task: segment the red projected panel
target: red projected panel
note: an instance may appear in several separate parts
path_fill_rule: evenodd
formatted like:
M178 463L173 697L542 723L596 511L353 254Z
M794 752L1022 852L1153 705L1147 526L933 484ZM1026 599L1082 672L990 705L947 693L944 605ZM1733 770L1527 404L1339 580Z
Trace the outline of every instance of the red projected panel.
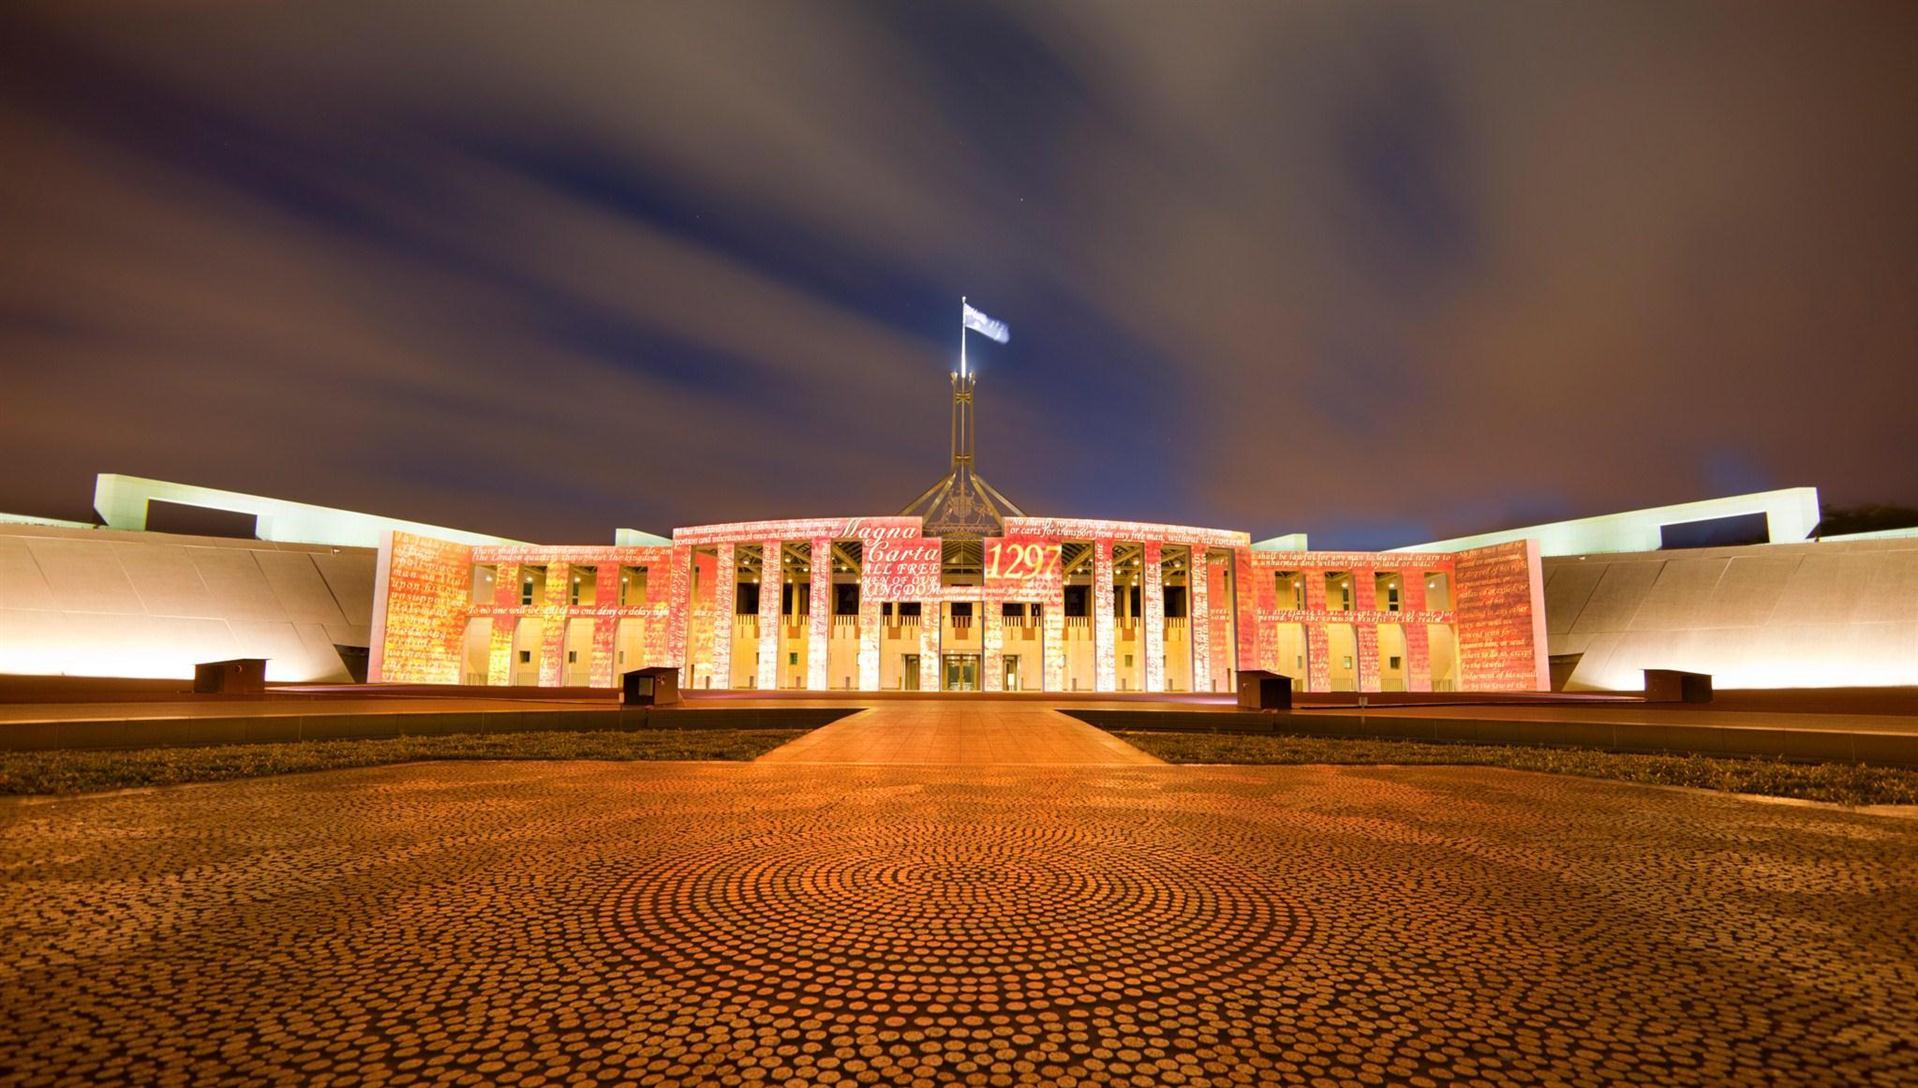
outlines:
M471 547L396 530L382 547L383 601L376 622L371 679L377 682L457 684L461 680L461 658L472 573Z
M1550 690L1550 681L1543 607L1541 563L1536 541L1522 540L1457 553L1455 566L1457 631L1462 691L1513 691Z
M1045 601L1062 594L1060 546L1056 541L1032 536L1010 536L999 538L988 538L983 541L985 597L989 600L1007 601L1025 599Z
M862 552L862 595L870 599L884 601L910 601L932 599L940 596L943 552L941 539L933 538L917 538L909 540L876 540L865 543Z

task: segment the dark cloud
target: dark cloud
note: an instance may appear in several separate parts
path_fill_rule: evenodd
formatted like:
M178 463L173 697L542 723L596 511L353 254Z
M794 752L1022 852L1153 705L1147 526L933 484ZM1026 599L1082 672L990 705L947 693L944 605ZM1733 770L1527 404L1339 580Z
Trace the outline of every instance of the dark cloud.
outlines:
M1320 543L1377 544L1759 487L1814 483L1836 502L1917 499L1918 147L1918 9L1908 4L1394 5L1133 4L259 5L13 5L0 19L0 361L6 376L0 508L61 513L102 469L174 478L555 541L605 539L613 526L896 509L942 469L957 293L1014 323L1012 346L982 349L982 458L992 480L1033 510L1312 532Z

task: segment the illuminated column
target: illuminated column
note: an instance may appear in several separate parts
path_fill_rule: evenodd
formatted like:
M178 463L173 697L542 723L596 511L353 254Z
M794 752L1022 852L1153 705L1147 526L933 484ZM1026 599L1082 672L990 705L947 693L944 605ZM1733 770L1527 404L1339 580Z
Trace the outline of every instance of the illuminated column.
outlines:
M732 658L737 569L736 545L731 543L716 545L714 584L714 612L711 686L715 688L732 688Z
M882 602L866 592L862 584L858 618L858 686L861 691L879 691L882 627Z
M1310 622L1304 625L1307 648L1307 667L1306 690L1319 692L1330 691L1330 644L1328 631L1322 622Z
M518 617L508 615L495 615L489 637L487 685L492 686L508 686L512 680L512 645ZM494 606L499 609L509 609L518 607L518 589L519 571L517 565L499 564L496 571Z
M776 689L778 685L783 573L783 549L780 540L763 541L763 554L760 577L757 687L764 689Z
M1301 572L1306 579L1306 606L1308 614L1318 617L1316 621L1306 622L1305 629L1307 648L1307 690L1321 692L1330 691L1330 642L1324 619L1326 611L1326 588L1324 570L1311 569Z
M594 590L595 616L593 620L592 659L589 668L589 684L602 688L618 686L619 668L616 658L618 619L620 562L601 562L597 567Z
M1145 689L1150 692L1165 691L1164 600L1162 581L1162 542L1150 541L1143 544L1142 614L1139 620L1144 628L1143 646L1145 655Z
M1194 692L1208 692L1212 690L1211 671L1211 630L1209 597L1211 569L1205 548L1194 544L1189 550L1187 566L1189 647L1191 655L1191 687Z
M1003 690L1004 670L1003 635L1003 605L988 608L982 600L978 605L982 652L982 667L984 674L981 678L980 690L994 692Z
M688 546L675 546L670 554L666 600L661 602L664 609L663 641L654 660L663 665L679 665L684 670L682 678L690 687L693 677L692 663L688 656L688 632L692 609L692 549Z
M1357 689L1362 692L1376 692L1382 690L1379 648L1378 627L1376 622L1356 622L1354 626L1356 653L1355 662ZM1371 616L1377 613L1376 574L1372 569L1353 570L1355 607L1358 614Z
M1063 602L1063 584L1054 598L1043 601L1042 621L1043 625L1042 645L1043 663L1043 690L1050 692L1059 692L1065 690L1067 657L1065 638L1065 622Z
M921 602L920 645L920 690L938 690L940 683L940 657L943 620L943 604L939 599Z
M829 642L831 622L833 563L832 542L829 538L814 538L810 547L810 612L809 616L806 688L821 692L829 687Z
M569 588L571 566L562 562L549 565L542 611L542 634L540 656L539 683L542 687L560 686L564 679L566 635L568 626Z
M1401 575L1402 625L1406 655L1405 670L1408 691L1427 692L1432 690L1429 631L1421 618L1427 607L1426 588L1423 574L1416 571L1406 571Z
M1095 691L1106 692L1116 691L1116 645L1113 609L1113 542L1109 537L1094 542L1094 574L1091 605L1094 640L1095 674Z
M1234 606L1236 610L1237 668L1245 670L1268 669L1268 659L1262 651L1262 628L1268 627L1260 620L1261 592L1269 599L1272 591L1268 578L1263 591L1259 588L1250 548L1236 548L1232 553L1234 568Z
M1236 604L1232 580L1229 575L1231 559L1227 556L1207 561L1208 595L1211 611L1211 636L1213 689L1230 691L1236 688L1236 678L1233 674L1237 666L1236 625Z

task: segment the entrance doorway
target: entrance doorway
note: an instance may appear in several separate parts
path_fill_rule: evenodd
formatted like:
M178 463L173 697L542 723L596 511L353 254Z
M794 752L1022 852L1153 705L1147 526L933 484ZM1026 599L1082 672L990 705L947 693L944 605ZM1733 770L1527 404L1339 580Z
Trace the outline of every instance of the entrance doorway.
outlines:
M1014 692L1022 690L1021 681L1021 655L1008 655L1004 659L1003 691Z
M914 691L920 690L920 654L905 654L902 658L901 690Z
M948 654L943 656L943 689L950 691L978 691L980 654Z

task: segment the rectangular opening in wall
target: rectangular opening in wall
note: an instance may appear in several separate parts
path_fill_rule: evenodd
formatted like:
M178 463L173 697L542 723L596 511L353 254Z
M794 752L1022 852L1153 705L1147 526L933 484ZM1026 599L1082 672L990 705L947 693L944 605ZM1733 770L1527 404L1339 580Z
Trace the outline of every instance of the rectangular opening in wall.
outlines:
M518 601L523 608L543 603L546 595L547 569L545 565L530 565L520 568L520 583Z
M497 564L476 564L473 569L469 598L470 603L476 605L492 605L495 599L497 570Z
M1764 511L1754 513L1664 525L1660 525L1660 548L1667 549L1725 547L1765 543L1770 539L1768 517Z
M1336 571L1326 573L1326 610L1331 611L1351 611L1354 607L1354 580L1351 572Z
M647 568L642 566L627 566L621 568L619 605L623 607L638 607L647 604Z
M257 539L257 514L223 510L156 499L148 499L146 527L148 531L179 534L242 539Z
M1276 571L1274 575L1275 607L1281 610L1304 611L1306 607L1306 590L1303 576L1298 571Z

